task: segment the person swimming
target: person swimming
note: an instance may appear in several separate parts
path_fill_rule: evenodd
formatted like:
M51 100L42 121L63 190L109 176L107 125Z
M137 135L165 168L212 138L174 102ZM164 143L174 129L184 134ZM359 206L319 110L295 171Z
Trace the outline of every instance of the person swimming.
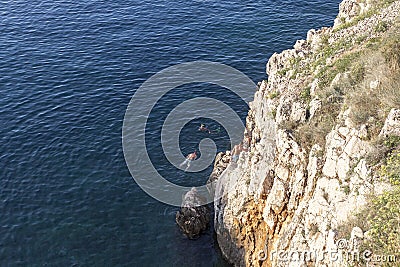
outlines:
M211 134L211 131L207 128L205 124L201 124L199 128L198 127L198 131L205 132L209 132L207 133Z
M185 172L190 168L190 165L192 161L196 160L197 156L197 150L196 150L192 153L188 154L184 162L183 162L178 166L180 167L184 167L182 166L186 165Z

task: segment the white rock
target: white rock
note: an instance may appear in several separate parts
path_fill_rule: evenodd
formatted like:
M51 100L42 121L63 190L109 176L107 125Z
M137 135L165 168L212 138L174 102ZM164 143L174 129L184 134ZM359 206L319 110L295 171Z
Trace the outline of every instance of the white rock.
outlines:
M370 88L373 89L377 89L380 83L380 81L378 80L374 80L376 81L371 81L370 84Z
M339 151L345 144L345 140L334 130L330 132L326 138L326 147L327 145L326 152L326 161L325 163L322 171L324 175L334 178L337 174L337 161L339 157Z
M353 158L359 158L365 154L367 150L368 145L357 136L352 136L349 141L346 145L344 152L349 155L352 155Z
M305 192L306 194L310 194L314 188L315 183L318 172L318 164L319 162L318 153L320 153L322 149L319 144L315 144L311 149L309 158L309 162L307 168L308 175L307 180L307 186Z
M350 169L350 160L349 155L348 157L346 153L342 153L337 162L337 172L338 176L341 181L345 181L347 177L348 173Z
M368 130L367 125L363 124L360 128L358 137L361 137L359 138L364 139L368 137Z
M286 196L286 192L285 187L283 183L279 181L275 181L272 188L270 193L267 199L267 206L270 206L275 213L278 214L281 212L285 204L284 199L285 201Z
M362 239L364 238L364 235L362 229L358 227L354 227L351 232L351 239L353 239L357 238Z
M294 46L294 49L298 51L301 51L306 43L306 40L297 40Z
M316 96L316 92L319 88L318 83L319 83L319 79L317 78L316 80L315 78L311 84L310 88L310 92L311 96Z
M326 244L327 244L327 248L328 252L329 250L331 251L335 251L337 248L335 240L335 236L336 236L335 232L331 230L329 230L327 239Z
M389 114L382 129L380 133L380 136L385 137L387 137L391 135L395 135L400 136L400 109L392 109Z
M307 41L308 43L312 43L313 39L316 34L316 30L314 29L310 29L307 33Z
M305 122L306 120L306 115L307 111L303 104L299 102L295 102L292 104L292 108L290 116L290 120L296 122Z
M343 136L347 136L350 132L350 129L346 127L340 127L338 130L340 134L345 135Z
M371 171L367 166L366 160L364 159L362 159L355 168L354 171L359 175L361 179L366 180L369 178Z
M322 101L316 97L316 98L313 99L310 103L310 119L312 119L315 115L318 110L322 107Z
M361 7L358 2L357 0L344 0L340 3L339 8L339 13L334 23L334 28L339 26L344 23L342 22L347 22L351 20L355 17L359 15L361 11Z

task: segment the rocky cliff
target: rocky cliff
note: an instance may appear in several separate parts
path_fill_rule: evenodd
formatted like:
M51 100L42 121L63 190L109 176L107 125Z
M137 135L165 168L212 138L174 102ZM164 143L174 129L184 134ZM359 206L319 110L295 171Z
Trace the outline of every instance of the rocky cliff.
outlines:
M350 263L348 259L326 254L344 249L354 249L355 241L364 239L368 234L368 227L349 223L373 198L398 186L397 182L381 171L388 163L387 159L399 152L400 118L400 52L399 23L400 1L378 1L346 0L340 4L340 10L333 27L309 31L306 40L298 40L293 49L274 54L267 63L268 80L260 82L246 121L246 133L249 137L249 151L241 153L237 163L229 162L229 152L218 155L211 179L218 180L215 190L215 228L220 248L227 259L237 266L343 266ZM394 178L398 174L394 166ZM341 238L347 236L348 242ZM355 264L362 264L362 259Z

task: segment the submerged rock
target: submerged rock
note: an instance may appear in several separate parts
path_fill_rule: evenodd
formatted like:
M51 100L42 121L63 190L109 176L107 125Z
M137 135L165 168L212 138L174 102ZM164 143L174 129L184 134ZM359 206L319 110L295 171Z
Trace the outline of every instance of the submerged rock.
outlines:
M176 221L182 232L190 239L194 239L200 236L200 234L206 230L209 224L210 220L210 211L208 206L204 205L206 199L200 195L194 186L184 197L181 209L176 213Z

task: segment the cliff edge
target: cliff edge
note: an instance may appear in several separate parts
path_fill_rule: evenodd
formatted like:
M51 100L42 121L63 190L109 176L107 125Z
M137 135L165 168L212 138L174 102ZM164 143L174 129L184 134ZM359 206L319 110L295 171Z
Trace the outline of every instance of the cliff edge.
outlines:
M246 120L246 141L250 150L241 153L237 163L229 162L229 153L218 155L211 179L217 180L215 208L215 229L219 245L224 256L236 266L354 266L387 264L394 267L399 261L400 152L400 1L344 0L340 5L340 10L333 27L308 31L306 40L298 40L293 49L274 54L267 63L268 80L260 82ZM393 256L390 262L376 262L375 255ZM358 259L350 259L344 254L364 252Z

